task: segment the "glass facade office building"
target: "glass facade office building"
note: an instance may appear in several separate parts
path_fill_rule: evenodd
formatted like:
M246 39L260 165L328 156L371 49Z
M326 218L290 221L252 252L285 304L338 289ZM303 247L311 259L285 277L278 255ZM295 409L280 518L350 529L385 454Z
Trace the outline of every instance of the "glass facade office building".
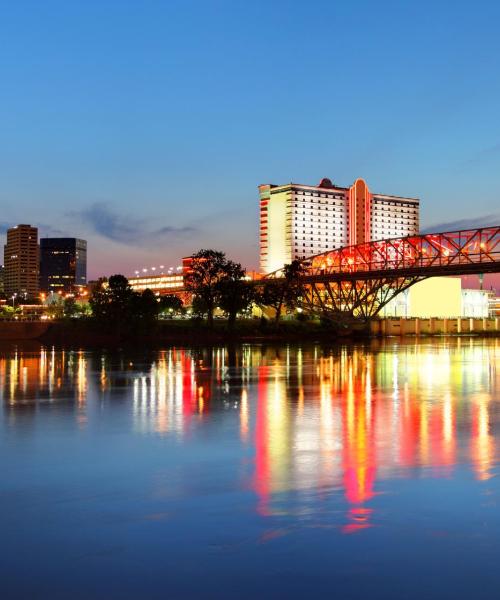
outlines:
M87 282L87 241L74 238L41 238L40 243L40 289L44 292L52 292L73 293L81 286L85 286Z

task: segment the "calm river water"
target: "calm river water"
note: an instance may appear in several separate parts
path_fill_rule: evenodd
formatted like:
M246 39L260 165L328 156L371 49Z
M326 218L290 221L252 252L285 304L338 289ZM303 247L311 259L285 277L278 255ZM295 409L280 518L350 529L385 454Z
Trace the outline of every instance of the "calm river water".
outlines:
M0 594L2 598L166 598L170 599L349 598L496 598L500 589L500 340L447 339L405 343L390 340L365 346L242 346L235 348L176 348L147 352L112 352L61 351L36 346L0 350L0 532Z

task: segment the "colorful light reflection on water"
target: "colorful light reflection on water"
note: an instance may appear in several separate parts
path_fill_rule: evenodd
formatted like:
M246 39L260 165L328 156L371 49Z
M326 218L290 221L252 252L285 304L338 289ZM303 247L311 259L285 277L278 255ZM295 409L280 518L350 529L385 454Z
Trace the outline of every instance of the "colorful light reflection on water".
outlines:
M375 580L380 597L420 597L424 590L415 582L408 588L392 569L379 564L379 555L396 559L403 548L414 548L413 563L400 571L407 579L432 570L427 543L453 553L440 537L455 541L469 531L470 538L459 540L461 559L469 559L471 572L496 585L500 580L491 564L499 548L498 484L500 341L468 338L415 343L375 342L368 346L312 346L169 349L150 353L61 351L45 348L15 348L0 355L0 398L2 405L0 449L4 466L0 492L0 521L6 534L2 549L2 573L10 597L24 597L42 592L94 598L91 587L101 580L102 595L178 597L295 597L305 592L300 586L309 579L311 590L324 595L333 582L343 597L354 597ZM458 576L446 587L436 574L424 593L459 593L466 589ZM334 566L325 566L325 553L344 556ZM235 588L221 584L229 568ZM34 578L23 577L27 559ZM477 543L485 563L477 565ZM43 547L54 562L38 554ZM198 573L200 581L185 581ZM259 568L258 579L248 573ZM373 554L366 557L367 543Z

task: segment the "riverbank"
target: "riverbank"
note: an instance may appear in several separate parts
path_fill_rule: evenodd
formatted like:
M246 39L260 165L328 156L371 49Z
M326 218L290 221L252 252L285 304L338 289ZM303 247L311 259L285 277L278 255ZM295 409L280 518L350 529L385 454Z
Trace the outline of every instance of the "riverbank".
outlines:
M360 326L355 329L329 326L316 321L283 321L277 324L251 319L237 322L233 330L229 330L225 321L215 321L213 329L203 322L184 320L159 321L150 331L125 331L107 332L91 321L71 320L52 323L39 339L45 344L54 345L113 346L125 344L141 344L156 345L160 344L199 345L233 342L255 342L268 341L272 342L287 341L293 342L306 341L329 341L333 339L349 337L366 337L370 334L365 326Z
M0 325L0 340L9 341L37 340L46 345L95 348L134 345L155 347L161 345L209 345L231 343L289 342L329 342L340 340L409 336L420 337L450 335L499 336L498 327L486 320L464 320L457 325L450 320L376 319L369 324L358 323L349 327L315 321L284 320L278 323L251 319L238 321L231 331L224 320L216 320L212 329L205 322L190 320L172 320L155 322L150 329L107 331L91 320L74 319L47 323L4 323Z

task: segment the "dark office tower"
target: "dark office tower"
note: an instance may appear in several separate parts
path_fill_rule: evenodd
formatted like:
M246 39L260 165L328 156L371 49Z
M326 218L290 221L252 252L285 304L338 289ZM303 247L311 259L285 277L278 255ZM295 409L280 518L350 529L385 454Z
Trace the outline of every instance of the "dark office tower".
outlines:
M35 298L38 294L39 288L39 261L38 238L38 229L26 224L21 224L7 231L7 242L4 248L4 282L5 294L10 297L16 295L21 299Z
M40 243L40 289L45 292L58 292L71 293L77 291L79 286L86 286L87 252L87 241L74 238L41 238Z

